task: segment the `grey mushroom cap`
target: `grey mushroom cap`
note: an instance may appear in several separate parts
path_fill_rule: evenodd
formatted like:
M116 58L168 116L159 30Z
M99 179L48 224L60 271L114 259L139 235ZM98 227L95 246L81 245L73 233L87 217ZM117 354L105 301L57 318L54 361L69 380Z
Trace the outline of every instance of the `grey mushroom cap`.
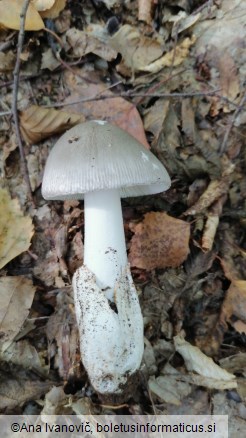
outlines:
M169 176L165 168L156 157L127 132L109 123L100 121L89 121L75 126L62 135L53 148L48 158L45 168L42 187L42 195L47 200L83 199L85 193L102 190L118 189L121 197L130 197L154 194L167 190L171 183Z

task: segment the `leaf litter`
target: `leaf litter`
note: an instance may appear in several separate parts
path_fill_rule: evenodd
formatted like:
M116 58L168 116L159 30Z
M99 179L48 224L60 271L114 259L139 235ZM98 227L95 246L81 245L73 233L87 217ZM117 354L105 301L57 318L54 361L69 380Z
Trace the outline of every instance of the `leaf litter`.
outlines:
M1 108L1 202L2 227L1 242L1 291L6 311L3 316L4 348L0 370L1 375L0 402L1 411L13 412L36 399L39 411L64 413L68 404L73 412L105 412L104 406L92 389L80 364L76 328L73 323L73 303L69 296L71 277L83 259L83 204L45 203L40 194L43 166L58 134L70 126L83 120L104 119L121 126L154 152L167 168L173 181L169 192L154 196L123 201L124 222L133 275L139 290L145 325L145 381L130 389L130 395L125 400L127 412L209 413L211 399L214 413L230 414L229 425L231 436L239 436L245 411L245 367L242 362L245 354L245 201L246 193L244 140L245 136L245 52L244 4L240 0L217 2L161 2L158 6L148 1L119 3L114 1L80 3L50 0L33 1L28 8L24 46L21 56L21 79L18 90L20 123L33 193L36 204L35 209L29 204L19 163L18 142L11 125L12 86L19 18L20 1L11 0L12 9L2 0L0 4ZM63 385L66 390L52 395L49 391L52 385ZM13 330L12 317L20 317ZM21 303L17 290L24 296ZM97 400L96 410L91 400ZM106 411L114 414L112 406ZM41 382L38 373L45 377Z

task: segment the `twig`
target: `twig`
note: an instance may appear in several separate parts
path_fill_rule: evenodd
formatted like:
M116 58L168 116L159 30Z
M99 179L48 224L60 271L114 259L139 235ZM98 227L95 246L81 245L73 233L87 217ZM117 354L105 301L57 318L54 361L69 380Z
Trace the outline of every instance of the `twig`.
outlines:
M56 56L57 61L59 61L63 66L64 67L68 70L75 76L79 77L89 83L93 84L97 84L98 82L88 78L74 70L71 66L62 59L59 53L56 53L55 58Z
M24 36L25 30L25 23L26 15L28 7L30 0L25 0L23 4L22 10L20 16L20 28L18 38L17 52L15 68L13 73L14 79L12 101L12 113L14 121L16 133L21 162L21 168L25 182L27 187L27 191L28 197L33 204L34 204L28 170L27 164L22 142L19 125L18 116L17 101L19 81L19 77L21 58L20 58L23 46Z
M135 93L130 91L124 92L117 94L109 94L103 95L104 92L122 83L122 81L118 81L117 83L111 85L106 89L101 91L92 97L84 98L75 101L69 102L60 102L42 106L40 107L45 108L56 108L74 105L87 102L118 98L121 97L131 98L132 97L142 97L140 98L153 97L167 98L169 99L173 98L178 99L180 98L199 97L214 95L219 91L217 90L205 92L178 93ZM0 117L3 116L9 115L11 114L10 110L5 112L0 113ZM241 111L241 106L237 108ZM223 99L223 96L218 96L222 99ZM142 98L140 102L142 102Z
M225 133L224 138L221 144L219 149L219 153L222 155L226 150L229 136L234 125L237 117L240 112L242 109L246 101L246 93L241 100L239 106L234 113L232 118L231 122L227 128L226 132Z
M191 15L194 15L202 11L206 8L207 8L207 15L210 16L212 8L214 2L213 0L209 0L207 1L199 7L193 11Z
M235 104L222 96L219 95L217 90L206 92L177 93L148 93L150 92L142 93L135 93L130 91L122 92L118 94L101 95L106 91L122 83L122 81L120 81L110 86L106 89L101 91L95 95L89 98L83 98L75 101L69 102L60 102L42 106L40 107L45 108L56 108L74 105L87 102L124 97L128 98L135 97L140 97L143 99L136 103L137 105L142 102L144 98L149 97L155 97L166 98L170 99L173 98L177 99L182 98L196 97L200 97L214 95L218 96L220 99L232 104L236 107L238 111L241 111L242 107ZM12 111L7 111L5 112L0 112L0 117L10 115Z
M184 70L182 70L176 73L171 76L169 76L166 78L157 83L149 88L146 93L146 96L142 97L137 100L136 105L138 105L142 103L145 97L147 97L150 93L154 93L157 90L164 84L175 77L180 75L186 71Z
M44 30L48 33L54 38L58 41L61 47L64 48L64 44L60 37L51 29L47 27L45 27ZM52 48L53 53L54 53L54 49Z
M215 91L202 92L180 93L136 93L129 91L114 95L101 95L101 92L89 98L83 98L75 101L69 102L63 102L55 103L48 105L43 106L46 108L54 108L73 105L80 103L109 99L114 98L124 97L128 98L133 97L156 97L169 98L167 99L174 98L178 99L180 98L199 97L208 96L216 94L219 90L213 90Z

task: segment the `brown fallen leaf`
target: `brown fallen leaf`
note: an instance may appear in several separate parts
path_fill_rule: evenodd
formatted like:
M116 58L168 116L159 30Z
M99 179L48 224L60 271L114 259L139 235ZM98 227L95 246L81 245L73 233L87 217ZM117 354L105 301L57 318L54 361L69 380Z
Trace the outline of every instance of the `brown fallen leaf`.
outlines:
M152 148L153 147L153 143L156 144L158 140L159 136L163 129L163 123L165 119L169 109L169 102L170 101L159 98L148 110L146 110L144 117L144 126L146 131L152 133L154 137L152 144Z
M71 379L75 365L80 363L77 355L78 353L78 345L79 343L77 327L75 321L75 315L73 309L71 294L71 288L65 288L60 290L57 296L57 300L55 312L50 316L47 326L47 338L49 342L49 347L48 351L50 360L54 359L56 368L58 368L60 376L65 380ZM54 344L57 347L54 349ZM53 357L54 353L56 357Z
M149 379L148 384L150 391L157 396L166 403L169 403L177 406L181 406L181 400L189 395L192 391L192 387L189 383L180 381L181 380L179 374L177 375L160 376L156 378L152 377Z
M73 50L73 55L77 57L82 57L90 53L93 53L102 58L108 61L113 61L117 56L117 52L107 44L101 41L97 38L86 31L82 31L75 28L70 28L66 33L66 39L68 43Z
M6 189L0 189L0 203L1 207L0 224L0 269L4 266L11 260L29 248L31 239L33 234L33 227L31 218L23 216L23 214L18 203L17 199L11 199Z
M125 24L109 39L108 44L118 52L122 55L123 60L124 64L132 70L132 72L136 72L144 69L144 67L161 56L163 52L163 48L161 42L154 38L147 37L141 34L140 30L132 26Z
M183 32L193 26L200 19L201 15L200 11L199 13L193 15L193 14L187 16L184 12L184 14L179 14L175 17L178 19L174 21L173 26L172 33L172 37L176 36L174 35ZM171 23L173 22L173 17L172 14L169 20L167 21Z
M231 282L235 280L240 280L245 279L246 254L241 247L237 245L237 237L236 232L240 230L238 230L228 227L228 229L223 230L220 235L220 239L221 243L220 248L220 255L219 259L226 278Z
M207 188L195 204L185 211L184 215L195 215L201 212L207 208L223 195L227 193L229 188L229 181L227 177L226 177L219 180L214 180L210 182Z
M246 323L246 280L236 280L234 279L231 284L227 292L221 308L220 318L220 322L223 326L228 323L234 327L237 332L245 333Z
M12 50L7 52L8 53L0 52L0 72L4 72L3 73L7 72L12 71L15 64L15 56Z
M8 364L4 363L4 369L0 370L0 409L2 413L7 409L8 411L21 406L29 400L37 400L49 390L55 383L46 379L45 381L39 380L37 376L35 376L33 372L29 372L25 369L24 373L22 368L17 366L15 367L8 367Z
M47 392L45 396L43 408L41 413L42 417L43 420L47 414L48 415L62 414L64 411L65 406L68 404L68 397L65 393L62 387L56 387L54 386Z
M183 99L182 104L181 102L182 118L182 131L185 135L185 144L187 145L191 144L195 144L196 138L196 130L195 117L195 113L193 107L192 100L190 99Z
M202 249L205 251L211 251L213 246L214 240L219 223L219 219L221 214L222 214L223 206L227 198L226 194L214 202L208 214L208 215L204 229L202 239Z
M9 29L20 30L20 17L22 10L24 1L16 0L2 0L0 3L0 26ZM25 24L25 30L30 31L36 31L44 28L45 27L42 19L34 6L30 3L27 10Z
M49 69L50 71L54 71L59 65L60 67L60 63L55 57L51 48L48 49L43 51L42 56L41 70L42 69Z
M183 221L169 216L163 212L151 212L146 214L143 221L135 226L131 225L131 229L135 233L131 241L129 259L131 265L143 269L151 270L156 268L177 267L182 264L189 254L190 225Z
M53 286L60 275L60 265L55 248L51 248L53 249L51 250L46 253L46 257L43 259L38 259L34 268L34 273L35 277L39 278L46 286Z
M14 338L19 332L23 324L29 313L30 308L32 304L35 291L35 287L33 286L32 281L27 278L21 276L13 277L0 277L0 330L1 334L0 345L0 349L3 353L7 349L12 342Z
M235 376L219 366L209 357L204 354L199 348L192 345L188 342L180 335L174 337L174 343L176 351L181 354L185 361L186 366L188 371L195 372L201 376L205 377L210 379L210 387L212 387L213 380L216 388L219 381L223 381L223 389L229 388L233 388L237 387L237 383L235 379Z
M121 97L114 97L114 95L107 87L96 72L87 71L83 69L76 70L85 78L83 81L67 71L64 75L64 80L68 89L70 90L70 96L63 102L66 103L82 100L87 98L90 99L94 96L102 96L102 100L98 100L85 102L82 101L73 105L73 110L84 115L87 120L105 120L120 127L125 130L134 137L148 149L150 148L145 133L140 115L136 107L131 103ZM103 94L105 91L108 96L112 95L112 98L103 99ZM96 83L88 83L86 80L87 77Z
M20 117L20 127L22 135L25 141L30 144L38 142L50 136L55 134L60 133L72 127L77 124L85 121L84 116L64 111L40 107L35 105L31 105L27 110L21 112Z
M13 364L18 365L25 369L29 370L32 369L36 371L41 375L47 375L49 370L48 369L48 365L41 364L41 358L38 353L34 346L33 346L26 340L20 340L20 341L12 343L4 352L0 352L0 360L6 362Z
M222 367L228 371L232 373L242 374L245 378L246 376L246 352L239 352L239 353L229 356L222 358L219 362Z
M188 207L189 207L195 204L198 200L202 194L206 189L207 185L207 181L206 178L196 178L189 187L189 192L187 196L187 203Z
M167 53L162 57L158 59L150 64L146 65L147 64L142 64L139 68L139 70L148 72L155 73L159 72L162 68L166 67L177 66L181 64L185 60L188 55L190 47L194 44L196 40L195 35L190 38L186 38L179 44L178 44L176 48Z
M236 65L233 59L227 51L220 54L218 64L218 68L220 75L220 79L221 91L222 95L227 97L230 100L235 102L236 98L239 96L240 90L240 81L239 76ZM228 105L228 103L224 103L223 108L224 112L230 112L231 110Z

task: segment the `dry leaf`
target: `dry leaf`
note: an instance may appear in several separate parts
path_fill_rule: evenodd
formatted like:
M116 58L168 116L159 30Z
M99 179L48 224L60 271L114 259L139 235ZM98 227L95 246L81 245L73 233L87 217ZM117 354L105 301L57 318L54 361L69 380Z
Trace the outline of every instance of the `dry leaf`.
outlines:
M45 421L45 415L49 415L47 416L54 415L59 413L64 415L64 407L68 405L68 397L65 393L62 387L52 387L49 392L47 392L45 396L43 408L41 412L41 415L42 421ZM59 409L63 409L60 413ZM46 420L50 421L49 419Z
M24 217L21 210L17 199L11 199L8 193L5 189L0 189L0 203L1 207L0 224L0 269L4 266L11 260L29 248L31 238L33 234L33 228L31 218L27 217Z
M220 81L221 91L222 95L235 102L236 97L239 96L240 90L240 81L239 77L235 63L233 59L228 52L223 52L219 58L218 64L218 68L220 75ZM231 111L228 107L228 103L225 103L223 107L224 112Z
M39 107L40 106L33 105L26 110L21 112L20 117L20 127L22 135L26 142L30 144L38 142L50 136L55 134L60 133L72 127L77 124L85 121L85 118L81 115L76 114L58 110Z
M126 24L121 27L111 38L108 42L108 44L121 54L125 65L130 68L133 72L135 71L144 70L144 67L148 64L161 56L163 52L163 48L158 40L153 38L143 36L138 29Z
M207 377L206 377L193 373L189 375L190 378L189 382L193 384L198 386L202 386L211 389L223 390L237 388L237 381L233 380L228 381L215 378Z
M220 317L220 322L223 324L228 323L234 327L237 331L246 333L245 331L246 315L246 280L233 280L226 294L226 296L222 305Z
M89 397L84 396L83 398L79 398L75 399L75 398L69 400L69 404L71 407L74 413L75 414L79 417L77 418L81 418L81 415L88 415L89 412L92 415L97 413L96 409L95 408L95 404L93 404L92 399Z
M188 147L189 144L195 144L196 138L196 129L195 118L195 114L193 106L193 103L191 99L183 99L181 104L182 118L182 131L185 135L185 143Z
M54 71L59 65L60 67L60 63L54 55L52 50L51 48L47 48L49 49L43 51L42 54L41 70L42 69L49 69L50 71Z
M12 343L4 352L0 352L0 360L17 365L21 366L23 368L28 369L32 369L37 371L41 374L45 374L48 370L48 366L46 366L46 370L41 364L40 358L37 351L34 346L33 346L26 340L20 340L20 341Z
M45 381L38 380L32 375L26 375L27 373L17 369L14 373L12 368L12 374L6 372L0 371L0 409L2 413L6 409L10 410L16 408L18 410L14 412L19 412L19 408L25 403L30 400L37 400L43 395L47 392L54 383L52 383L46 379Z
M189 371L193 371L204 377L221 381L228 382L230 388L238 386L235 380L235 376L224 369L220 367L209 357L202 353L200 349L192 345L186 341L182 336L179 335L174 337L174 343L176 351L184 358L186 366Z
M246 377L246 352L240 352L236 354L231 356L225 357L219 361L221 366L226 369L230 372L240 374Z
M66 33L66 39L68 43L73 49L73 55L77 57L83 57L89 53L93 53L102 58L108 61L114 60L117 56L117 52L106 43L103 42L88 32L79 30L75 28L70 28Z
M38 278L47 286L53 286L57 277L59 277L60 271L60 266L57 255L56 251L57 250L52 248L52 251L48 251L45 258L43 259L38 259L33 271L34 275Z
M193 215L197 214L201 212L212 204L219 198L223 195L227 193L229 186L229 182L227 177L224 178L220 180L214 180L210 182L207 188L195 204L188 209L184 214L187 215Z
M43 11L44 11L51 8L54 4L56 0L32 0L32 3L38 12Z
M194 15L192 14L187 16L183 16L177 21L173 27L172 36L174 36L174 32L178 34L179 34L185 30L186 30L195 24L200 19L201 15L200 11L199 13L198 13Z
M163 123L166 117L167 113L169 109L169 102L170 101L159 98L145 113L144 118L144 125L146 132L150 132L154 135L154 139L152 143L152 148L153 146L153 142L156 143L163 128Z
M2 0L0 3L0 25L8 29L20 30L20 15L22 11L24 1L14 0ZM30 31L36 31L44 28L45 27L42 19L37 11L34 6L30 3L27 10L25 24L25 30Z
M132 266L149 270L157 268L174 267L181 265L188 256L189 250L190 225L183 221L169 216L165 213L161 212L161 213L150 212L145 215L143 222L140 223L131 227L135 234L131 241L129 260Z
M241 321L236 321L232 323L232 325L237 332L243 335L245 335L246 333L246 323L245 323Z
M152 63L148 65L144 64L139 68L140 70L155 73L159 72L162 68L167 67L171 67L171 66L175 67L181 64L186 58L189 52L190 47L195 43L196 39L193 35L191 38L186 38L181 42L183 43L178 44L176 48L167 53L162 57L158 59Z
M7 53L1 52L0 53L0 72L4 72L2 73L8 72L13 70L15 64L15 60L16 58L14 53L12 52L14 51L8 51Z
M219 219L221 215L223 210L223 206L227 198L226 194L214 202L208 214L202 238L202 249L205 251L211 251L213 246L214 240L219 223Z
M76 70L86 78L82 82L80 78L77 80L74 75L69 72L64 73L64 79L67 87L70 91L70 96L63 102L67 103L82 100L87 98L89 99L97 95L103 95L104 90L108 96L112 95L112 98L105 99L85 102L81 102L73 105L73 109L77 112L84 115L87 120L105 120L120 127L125 130L134 137L148 149L151 148L150 147L147 141L141 118L136 106L121 97L114 98L114 94L109 90L96 72L80 70ZM91 84L86 81L87 77L96 83Z
M186 382L181 382L179 376L171 376L169 375L164 377L160 376L156 378L152 378L148 381L149 389L156 395L161 399L167 403L170 403L177 406L181 406L181 400L190 394L192 390L192 386Z
M43 11L40 11L40 14L42 18L46 18L53 19L58 17L61 11L65 8L66 4L66 0L55 0L55 1L52 7ZM47 0L45 0L46 3ZM41 1L43 0L39 0Z
M71 290L67 288L63 288L57 295L57 302L55 311L49 319L47 326L47 338L49 342L49 356L50 360L54 359L52 353L55 354L55 367L57 367L60 375L64 380L68 379L73 367L77 363L76 359L78 343L79 343L77 326L75 320L75 315L71 306L72 302L71 294ZM55 342L56 348L52 348Z
M0 277L0 331L1 333L0 348L2 352L6 350L12 342L15 337L19 332L23 324L29 313L30 308L32 304L35 291L35 287L33 286L32 281L27 278L21 276L14 277Z
M218 50L222 54L226 51L235 60L238 56L238 50L241 46L243 50L246 35L245 20L245 0L232 0L230 1L223 1L219 9L216 19L207 19L196 24L193 30L197 38L196 48L197 56L204 54L204 48L209 48L209 57L218 60Z
M215 13L215 17L204 20L194 26L193 31L197 38L195 50L197 59L202 58L209 67L209 69L212 73L213 89L220 88L223 95L227 97L235 103L233 104L239 104L241 98L238 94L240 82L240 73L245 63L244 50L244 44L246 36L245 19L245 0L222 1L219 9ZM219 114L221 110L227 112L234 111L235 107L228 102L218 100L214 97L212 99L211 116Z

